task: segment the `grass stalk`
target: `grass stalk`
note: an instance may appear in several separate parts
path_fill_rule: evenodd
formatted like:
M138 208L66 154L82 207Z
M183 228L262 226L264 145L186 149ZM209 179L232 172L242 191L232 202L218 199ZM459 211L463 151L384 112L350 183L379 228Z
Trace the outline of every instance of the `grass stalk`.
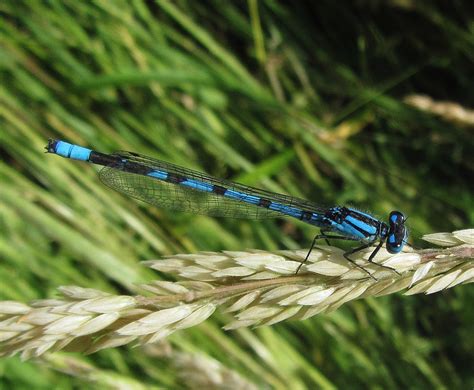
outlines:
M474 228L450 233L425 235L424 240L446 247L411 251L395 255L383 251L375 258L375 265L367 261L371 249L358 253L356 262L371 274L372 278L345 260L341 249L330 246L319 246L313 250L308 263L303 266L299 274L294 275L298 265L304 260L306 251L283 251L207 252L199 254L177 255L165 259L144 262L151 268L174 275L180 280L175 282L157 280L140 286L152 295L119 296L92 289L70 286L60 287L63 298L32 301L29 305L12 301L0 301L0 356L21 353L23 358L37 357L49 351L65 350L89 353L134 342L139 345L155 343L182 329L193 327L206 320L218 307L233 315L233 321L223 327L228 330L242 327L272 325L280 321L292 319L303 320L318 314L332 312L347 302L372 296L381 296L404 290L406 295L423 293L430 294L474 281ZM395 272L382 268L379 264L393 268Z

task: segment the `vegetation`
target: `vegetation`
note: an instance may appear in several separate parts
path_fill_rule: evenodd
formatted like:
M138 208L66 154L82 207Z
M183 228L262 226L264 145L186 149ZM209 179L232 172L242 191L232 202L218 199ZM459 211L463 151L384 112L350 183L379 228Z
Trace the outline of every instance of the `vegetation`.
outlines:
M474 100L471 79L474 48L473 21L469 3L364 0L356 2L310 1L289 5L272 0L204 1L142 1L98 0L93 2L8 0L0 3L0 259L1 300L29 301L53 296L58 285L75 285L125 295L137 293L136 284L167 277L138 263L178 253L255 248L267 250L306 248L316 230L292 220L254 221L221 219L168 212L129 199L102 186L95 173L97 168L42 153L48 138L60 138L101 151L131 150L258 187L303 197L325 205L350 204L385 218L393 208L406 212L414 246L423 245L419 238L425 233L463 229L474 225L472 107ZM216 371L233 384L236 376L259 388L467 388L474 387L472 325L474 320L472 284L431 295L391 296L355 301L330 314L255 329L221 330L231 317L219 311L203 324L171 335L167 344L145 349L125 347L105 350L92 355L55 354L39 362L23 362L17 357L0 359L0 376L3 387L70 388L93 384L97 387L146 386L183 387L182 362L197 352L211 358ZM427 94L432 105L416 104Z

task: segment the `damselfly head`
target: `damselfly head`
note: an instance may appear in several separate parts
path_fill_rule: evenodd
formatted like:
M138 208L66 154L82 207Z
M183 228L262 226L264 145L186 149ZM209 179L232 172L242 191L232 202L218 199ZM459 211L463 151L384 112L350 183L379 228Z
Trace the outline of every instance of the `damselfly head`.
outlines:
M404 214L398 211L391 211L389 218L389 228L386 245L388 252L393 254L401 252L405 244L408 237L408 231L405 225L406 219L407 219Z

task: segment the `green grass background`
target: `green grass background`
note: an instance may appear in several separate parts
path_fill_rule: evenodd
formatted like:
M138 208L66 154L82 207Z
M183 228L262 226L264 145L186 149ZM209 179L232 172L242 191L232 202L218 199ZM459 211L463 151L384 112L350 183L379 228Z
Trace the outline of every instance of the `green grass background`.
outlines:
M468 107L473 107L474 14L471 2L379 0L278 2L274 0L224 1L106 0L88 1L1 1L0 9L0 299L25 301L54 296L58 285L76 285L125 294L137 291L133 284L161 277L138 263L170 254L204 250L281 249L307 247L316 230L292 220L268 221L238 221L167 212L130 199L104 187L95 175L97 168L42 153L48 138L60 138L105 152L131 150L248 184L313 200L323 204L350 204L385 218L393 208L407 213L415 246L421 234L472 227L474 219L473 194L474 148L473 129L457 125L405 105L402 98L411 93L425 94L436 100L450 100ZM175 351L204 352L263 388L291 389L338 388L472 388L474 384L473 286L462 286L430 296L393 296L354 302L331 314L269 327L225 332L219 328L230 318L220 312L204 324L169 338ZM66 357L86 361L107 378L120 377L138 385L177 388L182 386L166 358L150 357L142 349L124 347L87 356L60 353L52 363L23 362L17 357L0 359L0 388L109 388L105 380L59 372Z

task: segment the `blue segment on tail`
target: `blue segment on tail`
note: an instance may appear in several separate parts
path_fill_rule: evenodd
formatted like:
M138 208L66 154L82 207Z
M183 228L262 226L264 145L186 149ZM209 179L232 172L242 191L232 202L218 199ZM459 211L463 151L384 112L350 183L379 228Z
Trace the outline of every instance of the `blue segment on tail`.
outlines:
M271 210L277 211L282 213L296 218L300 218L302 211L301 209L278 203L274 202L272 202L268 208Z
M55 145L54 152L55 153L63 157L69 158L82 161L89 161L90 153L91 155L92 150L76 145L67 142L61 141L57 141Z
M241 201L255 205L259 204L261 198L259 197L237 191L231 189L227 189L224 193L224 196L228 198Z
M148 176L156 178L156 179L165 180L168 178L168 174L165 172L160 171L156 170L152 171L147 174Z
M212 192L213 190L213 185L195 180L191 179L187 179L179 183L179 185L182 185L199 191L208 192Z

